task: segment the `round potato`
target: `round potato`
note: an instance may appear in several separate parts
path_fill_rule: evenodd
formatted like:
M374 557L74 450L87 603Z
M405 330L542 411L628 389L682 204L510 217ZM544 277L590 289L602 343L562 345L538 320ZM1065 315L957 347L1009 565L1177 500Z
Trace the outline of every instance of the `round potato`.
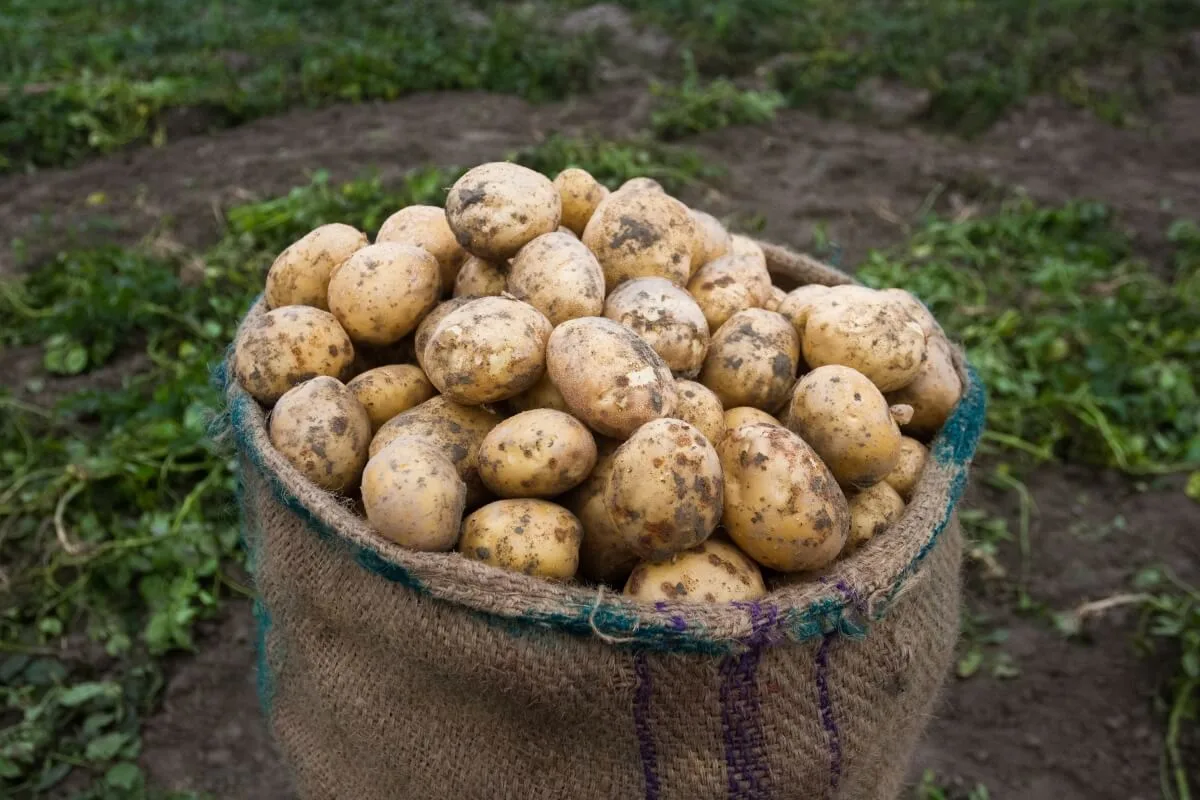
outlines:
M362 496L367 520L376 531L389 540L413 550L434 552L452 550L457 540L466 504L467 488L452 464L439 448L422 439L399 437L369 459L362 480Z
M469 256L463 263L453 284L453 297L472 297L497 296L503 294L507 288L507 275L504 269L492 262L486 261L475 256Z
M613 523L637 555L644 559L659 560L704 541L720 522L723 496L722 468L715 449L696 427L677 419L657 419L642 425L617 451L605 494L605 503Z
M848 502L850 517L850 533L842 553L853 552L871 539L882 533L903 514L905 504L900 495L887 482L880 482L852 494Z
M927 338L933 337L937 335L944 335L941 327L927 307L914 295L906 290L895 288L889 288L879 291L882 296L898 301L908 310L910 314L921 326Z
M547 371L534 385L524 392L508 400L508 407L513 413L517 413L537 409L551 409L571 413L559 389L554 385Z
M702 310L710 330L715 333L730 317L739 312L760 306L756 287L746 283L731 254L716 259L699 269L688 282L687 289Z
M734 269L740 280L753 288L758 307L764 306L771 298L773 285L767 266L765 254L759 245L753 240L743 235L732 235L730 254Z
M501 498L549 498L565 492L581 483L591 472L597 460L597 447L591 432L578 420L566 413L548 409L538 409L521 413L504 420L491 430L481 443L478 456L480 478L491 491Z
M367 460L371 433L371 423L366 411L344 384L332 377L319 376L292 388L281 397L270 414L269 434L272 444L309 480L328 491L339 492L357 485Z
M420 404L433 397L436 391L418 366L408 364L396 364L378 367L361 373L348 383L347 387L366 410L371 420L372 430L376 431L391 418Z
M539 237L525 245L511 261L508 279L508 291L516 298L528 303L540 311L555 325L579 317L599 315L603 308L605 287L604 276L596 257L577 239L565 233L553 232Z
M602 435L625 439L646 422L673 414L677 404L677 393L671 371L654 349L628 328L603 317L587 317L568 321L555 328L546 347L546 369L573 414Z
M560 225L562 206L558 190L548 178L526 167L506 162L492 162L475 167L463 175L449 190L445 207L445 217L459 244L469 252L483 259L500 262L512 257L526 244L541 235L555 231Z
M354 348L349 337L332 314L309 306L285 306L270 311L243 325L234 343L233 371L240 385L258 401L268 406L274 404L289 388L317 376L344 377L355 360Z
M784 290L776 286L772 286L771 292L771 296L763 306L766 310L778 312L781 305L786 298L787 294Z
M444 317L455 310L478 298L467 296L460 296L448 299L440 303L426 315L416 329L413 339L413 349L416 362L427 372L424 357L424 351L433 332Z
M564 226L561 225L556 229L558 233L563 233L572 237L579 240L579 235L574 231Z
M838 365L829 365L814 369L797 382L788 413L788 426L813 448L827 465L840 484L864 488L883 480L896 466L900 453L901 433L885 398L866 376L852 368Z
M384 221L376 237L376 243L392 242L419 247L431 254L437 261L439 269L441 292L447 292L455 285L456 277L467 255L456 239L447 221L445 211L437 206L415 205L400 209Z
M595 180L591 174L582 169L568 168L558 174L553 182L560 196L562 210L561 225L580 236L598 205L609 193L607 188Z
M718 448L725 479L724 527L740 549L760 564L782 572L793 572L819 569L836 559L849 534L849 512L846 499L830 471L803 439L785 428L769 424L746 424L730 430Z
M580 543L584 535L579 520L565 508L545 500L531 499L506 499L493 502L472 513L464 520L458 550L465 557L507 570L550 579L564 580L573 577L578 567Z
M692 208L690 211L695 229L695 238L692 250L691 270L692 274L706 264L729 253L732 249L732 237L720 222L710 214Z
M621 192L633 192L648 191L662 193L666 192L660 183L653 179L648 177L635 177L624 182L616 191Z
M750 406L771 412L785 404L794 384L798 366L800 343L794 328L779 314L761 309L751 309L734 314L714 335L698 380L715 393L725 407Z
M416 246L392 243L370 245L357 251L341 265L330 281L328 298L331 311L354 341L378 345L395 343L415 329L418 323L437 303L441 281L436 260L425 250Z
M292 305L306 305L328 311L328 285L332 271L355 252L368 244L367 235L351 226L339 223L333 223L318 227L286 248L274 261L267 275L264 296L269 309Z
M545 371L546 344L553 325L533 306L508 297L486 297L474 300L452 311L441 320L430 336L424 350L424 364L428 377L443 395L456 402L471 405L494 402L516 396L535 384Z
M693 377L699 373L709 346L709 329L704 314L693 298L680 287L663 278L639 278L623 283L607 297L604 303L604 316L633 330L657 352L676 376Z
M896 465L890 473L884 479L901 497L906 503L910 500L924 468L928 454L927 449L917 440L907 436L902 436L900 446L900 454Z
M921 326L911 315L903 302L876 292L870 298L858 292L832 292L810 308L801 339L806 363L813 368L829 365L842 365L854 368L866 376L883 392L893 391L910 383L921 369L926 349L926 338Z
M597 443L599 456L596 465L584 482L563 498L563 504L575 514L583 528L583 539L580 550L579 573L591 581L615 584L623 582L640 559L613 523L605 504L605 494L619 442L603 438Z
M712 443L719 442L726 433L725 413L719 399L711 390L699 383L686 380L676 380L678 402L673 417L684 421L694 426Z
M686 205L660 191L646 191L622 190L611 194L598 206L583 233L582 241L595 255L603 270L606 292L611 292L623 281L643 277L662 277L681 287L686 284L691 273L691 251L694 239L694 224Z
M903 426L904 432L916 437L931 438L940 430L953 411L962 394L963 384L954 363L950 344L944 336L939 334L929 339L925 359L912 381L902 388L886 394L890 403L911 405L913 412L911 420Z
M759 409L747 406L729 408L724 413L724 418L726 433L742 425L760 423L782 426L781 422L773 416Z
M716 537L661 561L640 563L634 568L625 585L624 595L647 602L675 602L718 603L756 600L767 593L759 566L730 543Z

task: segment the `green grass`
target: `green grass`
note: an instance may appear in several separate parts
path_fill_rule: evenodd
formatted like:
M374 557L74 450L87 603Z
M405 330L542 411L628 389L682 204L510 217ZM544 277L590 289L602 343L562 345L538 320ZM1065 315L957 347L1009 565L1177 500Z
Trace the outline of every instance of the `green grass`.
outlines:
M651 129L658 138L666 140L675 139L691 134L741 124L760 124L773 120L776 110L784 105L785 101L782 95L772 90L763 91L741 89L725 78L719 78L711 82L704 82L696 71L694 61L688 52L685 64L685 76L679 85L656 84L651 87L656 99L656 106L651 118Z

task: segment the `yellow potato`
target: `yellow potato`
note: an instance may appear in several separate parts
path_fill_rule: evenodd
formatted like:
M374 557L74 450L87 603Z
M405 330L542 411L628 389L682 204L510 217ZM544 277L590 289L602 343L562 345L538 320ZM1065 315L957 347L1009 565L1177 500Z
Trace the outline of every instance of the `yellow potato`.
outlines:
M807 320L812 308L829 295L831 287L818 284L811 284L798 287L790 292L781 300L777 311L792 323L798 334L803 337Z
M610 292L624 281L641 277L661 277L681 286L686 284L690 273L691 251L694 238L694 224L686 206L677 200L659 191L622 190L611 194L598 206L583 233L582 241L595 255L603 270L606 291Z
M365 234L349 225L335 223L320 226L289 246L276 258L267 275L264 296L269 309L292 305L306 305L328 311L327 293L331 272L355 252L369 243Z
M300 383L316 376L344 377L355 360L354 348L349 337L332 314L309 306L285 306L271 311L243 325L234 344L233 371L240 385L258 401L268 406L276 402L287 390Z
M447 551L452 549L458 539L467 496L467 488L452 464L437 447L424 440L408 437L400 437L369 459L362 480L362 496L367 520L378 533L401 546L420 551Z
M803 439L786 429L772 424L747 424L731 429L718 448L725 479L724 527L740 549L760 564L782 572L794 572L818 569L832 562L840 552L848 536L850 519L846 499L830 471Z
M486 297L474 300L446 315L431 334L424 351L424 365L429 379L440 392L456 402L469 405L494 402L518 395L536 383L545 372L547 339L553 326L538 310L527 304L508 297Z
M701 309L685 290L663 278L640 278L624 282L606 298L604 304L604 316L633 330L661 356L673 373L685 377L693 377L699 372L709 345L708 324Z
M549 501L534 499L507 499L493 502L470 514L464 521L458 550L465 557L508 570L545 578L564 580L573 577L578 567L580 544L584 534L580 522L566 509Z
M492 162L475 167L463 175L450 189L446 201L445 216L458 242L470 253L487 260L501 262L514 256L520 248L540 235L555 231L560 225L562 206L558 191L548 178L526 167L506 162Z
M399 210L384 221L376 237L376 243L391 242L419 247L431 254L438 262L441 291L446 293L454 286L457 274L467 255L457 241L447 222L445 211L437 206L414 205Z
M580 484L591 472L597 460L597 447L592 434L581 422L566 413L548 409L538 409L521 413L504 420L491 430L480 445L478 457L480 478L491 491L501 498L549 498L563 493Z
M674 602L719 603L756 600L767 593L759 566L731 543L714 537L696 546L657 562L644 562L636 565L624 588L624 595L647 602Z
M946 338L939 334L929 340L925 359L912 381L902 388L887 394L888 402L909 405L914 409L911 421L903 426L904 432L916 437L931 438L940 430L953 411L961 396L963 388L961 379L953 361L951 346Z
M395 416L433 398L435 390L419 367L409 364L395 364L378 367L359 374L347 384L348 388L367 411L374 431Z
M767 411L774 411L786 403L797 373L800 345L794 328L779 314L761 309L752 309L736 313L714 334L698 380L715 393L724 407L751 406Z
M503 294L507 288L507 275L505 269L492 262L481 259L476 256L469 256L463 263L453 284L453 297L472 297L495 296Z
M835 292L810 309L801 338L805 362L812 368L829 365L842 365L854 368L863 374L883 392L893 391L910 383L921 368L926 349L926 338L921 326L908 311L904 303L876 292L870 298L857 293Z
M587 317L568 321L555 328L546 347L546 367L552 381L559 390L572 413L600 434L624 440L645 422L673 414L677 403L677 393L671 372L663 360L651 347L628 328L602 317Z
M706 264L729 253L732 249L732 237L720 222L710 214L692 208L690 211L695 229L695 238L692 251L691 270L692 274Z
M665 191L661 184L652 178L644 177L636 177L625 182L615 191L622 192L632 192L649 191L653 192L664 193Z
M921 326L927 338L943 334L941 327L927 307L913 294L905 290L896 288L881 289L881 295L898 301L908 310L910 314Z
M817 368L807 374L796 384L788 414L788 427L806 441L826 463L838 482L845 486L866 487L883 480L897 464L900 454L901 433L883 395L864 375L849 367L830 365Z
M342 264L330 281L328 298L331 311L354 341L383 346L396 342L414 330L419 322L436 305L440 291L440 279L437 262L427 251L415 246L395 243L372 244L359 250Z
M896 465L884 480L898 493L906 503L910 500L924 468L928 454L927 449L917 440L907 436L902 436L900 446L900 454Z
M730 253L735 271L741 281L751 286L755 293L756 307L762 307L771 299L773 285L767 266L765 254L757 243L745 235L732 235Z
M852 552L871 539L882 533L903 514L905 504L900 495L887 482L880 482L851 495L848 504L851 519L849 536L843 550L844 554Z
M333 377L319 376L290 389L279 400L270 414L269 433L272 444L309 480L328 491L339 492L356 486L366 463L371 435L371 423L366 411L347 387Z
M599 455L596 465L585 481L563 498L563 504L573 512L580 521L584 532L580 552L579 573L590 581L618 584L624 580L639 560L608 514L604 498L619 442L602 438L597 442Z
M561 393L553 383L547 371L531 388L507 401L508 407L513 413L517 413L537 409L551 409L571 413Z
M717 443L724 437L726 430L725 413L719 399L711 390L699 383L686 380L676 380L678 402L673 417L684 421L696 427L712 443Z
M579 235L574 231L564 226L560 225L557 229L557 232L566 234L576 239L579 239Z
M763 306L766 310L778 312L782 303L787 298L787 293L782 289L777 286L772 286L771 292L771 296Z
M558 174L553 182L560 196L562 209L561 225L577 235L581 235L596 208L609 193L607 188L595 180L591 174L582 169L568 168Z
M525 245L511 261L508 279L508 291L517 298L540 310L554 326L573 318L599 315L603 307L605 287L603 273L595 256L577 239L567 234L554 232L539 237Z
M701 309L711 331L715 332L731 317L738 312L761 306L756 287L745 281L745 278L731 254L716 259L702 267L693 275L687 285L687 289Z
M742 425L760 423L783 425L780 421L766 412L759 409L747 406L729 408L724 413L724 418L726 433Z
M424 359L424 352L430 337L442 319L450 313L477 298L466 296L458 296L441 302L424 317L415 332L413 340L413 349L416 362L427 372Z
M659 560L704 541L721 521L723 482L721 463L713 446L694 426L677 419L657 419L642 425L617 451L605 494L605 504L612 521L635 553L643 559Z

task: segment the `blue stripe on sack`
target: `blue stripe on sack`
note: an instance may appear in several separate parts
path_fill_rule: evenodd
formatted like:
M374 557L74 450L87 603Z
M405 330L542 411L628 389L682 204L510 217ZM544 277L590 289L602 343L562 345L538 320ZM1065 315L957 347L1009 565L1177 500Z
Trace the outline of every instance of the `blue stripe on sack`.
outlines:
M827 634L818 649L815 661L816 672L815 679L818 696L818 709L822 727L825 732L829 756L829 797L835 796L842 776L842 750L840 738L840 732L834 712L829 685L829 650L835 637L831 634Z
M754 631L746 642L748 649L740 654L726 656L721 665L720 705L728 794L729 800L768 800L772 795L772 778L766 755L766 747L757 682L757 672L764 647L771 643L777 627L778 610L774 605L764 608L757 603L746 604Z
M650 721L652 692L651 675L646 650L637 650L633 656L634 669L637 682L634 695L633 710L634 726L639 748L639 752L644 778L646 800L658 800L660 793L660 779L658 774L657 755Z

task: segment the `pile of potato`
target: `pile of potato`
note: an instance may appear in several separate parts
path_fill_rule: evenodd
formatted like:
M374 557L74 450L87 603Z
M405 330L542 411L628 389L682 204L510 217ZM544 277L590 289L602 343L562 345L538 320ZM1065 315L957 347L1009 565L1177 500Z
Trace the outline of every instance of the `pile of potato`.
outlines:
M612 584L638 600L713 602L755 599L777 575L816 572L885 530L903 511L925 463L925 441L941 428L963 390L944 334L923 304L905 291L807 285L786 292L773 284L760 246L672 197L650 178L633 179L611 192L581 169L566 169L553 180L513 163L487 163L469 171L450 188L445 207L405 207L384 222L374 242L347 224L324 224L287 248L270 268L264 297L270 311L242 329L232 363L238 382L270 411L269 432L273 445L313 483L353 499L377 533L409 549L458 552L466 558L544 578Z

